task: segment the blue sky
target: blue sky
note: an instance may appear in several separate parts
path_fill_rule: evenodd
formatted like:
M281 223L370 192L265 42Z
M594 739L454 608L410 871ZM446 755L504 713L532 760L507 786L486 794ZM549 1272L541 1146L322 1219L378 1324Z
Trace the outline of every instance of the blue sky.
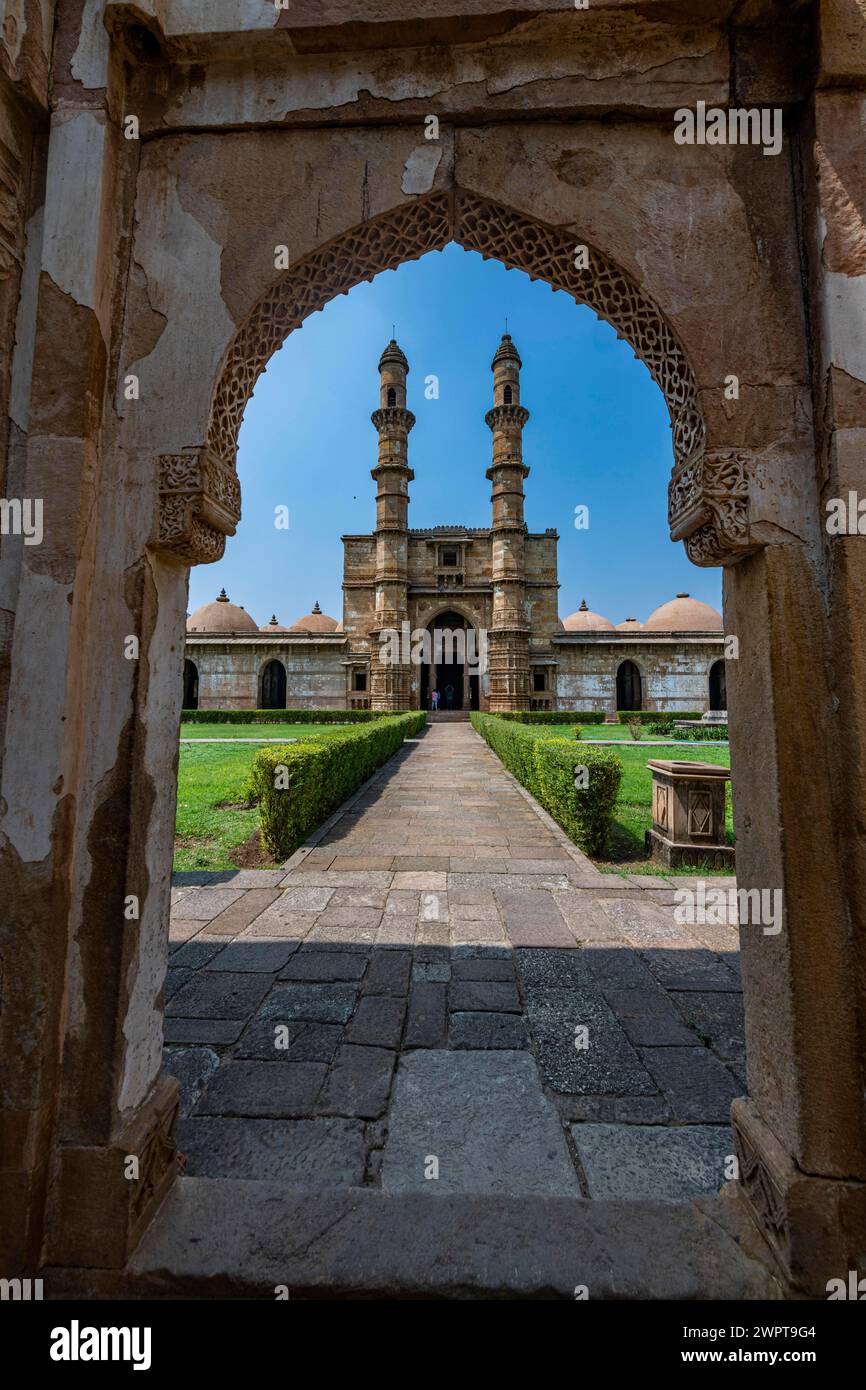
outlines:
M489 526L491 436L483 418L492 401L492 358L506 321L523 359L522 400L531 413L524 435L527 522L531 530L559 530L559 615L574 611L582 600L616 624L631 615L640 619L682 590L721 609L721 569L697 569L667 536L666 490L673 457L664 398L627 343L566 294L454 245L355 287L306 320L272 359L247 408L238 445L244 516L220 563L191 570L190 611L225 590L262 625L274 614L288 624L320 602L324 612L342 618L342 534L373 530L377 436L369 417L378 404L378 358L396 323L396 336L409 360L408 403L418 419L409 440L409 461L416 474L410 489L410 527L452 523ZM589 506L589 529L576 530L574 520L576 505ZM439 400L424 399L425 376L439 377ZM274 507L289 507L289 530L274 527Z

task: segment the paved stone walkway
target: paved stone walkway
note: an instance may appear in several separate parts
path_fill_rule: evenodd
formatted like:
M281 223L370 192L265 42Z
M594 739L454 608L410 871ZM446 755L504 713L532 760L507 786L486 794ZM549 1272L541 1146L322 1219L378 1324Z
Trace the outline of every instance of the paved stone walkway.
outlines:
M745 1092L743 1022L735 925L682 928L673 917L673 883L659 878L602 875L564 836L467 724L442 722L406 745L369 786L281 870L175 876L166 1002L166 1068L182 1082L181 1142L189 1174L231 1178L271 1178L307 1191L361 1185L406 1192L678 1199L719 1189L733 1144L727 1121L731 1099Z

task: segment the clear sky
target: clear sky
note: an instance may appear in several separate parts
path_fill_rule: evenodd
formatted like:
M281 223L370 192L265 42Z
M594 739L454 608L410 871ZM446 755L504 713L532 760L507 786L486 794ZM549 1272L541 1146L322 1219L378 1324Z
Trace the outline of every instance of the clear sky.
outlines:
M524 433L526 519L530 529L559 531L559 612L564 618L585 600L615 624L632 615L643 621L653 609L682 590L721 609L721 570L695 568L666 532L667 483L672 465L671 435L663 396L626 342L566 294L454 245L355 287L306 320L272 359L246 410L238 450L244 514L221 562L191 570L190 611L214 598L222 587L262 625L274 614L287 625L311 610L315 602L337 619L342 618L342 534L373 530L377 437L369 417L378 404L378 359L396 324L396 336L410 363L407 400L417 419L409 440L411 528L453 523L484 527L490 525L490 485L486 478L492 438L483 418L492 401L491 361L506 322L523 360L522 401L532 412ZM589 507L589 528L579 531L574 524L576 506ZM289 530L275 528L274 508L289 507ZM425 377L439 377L439 399L425 399Z

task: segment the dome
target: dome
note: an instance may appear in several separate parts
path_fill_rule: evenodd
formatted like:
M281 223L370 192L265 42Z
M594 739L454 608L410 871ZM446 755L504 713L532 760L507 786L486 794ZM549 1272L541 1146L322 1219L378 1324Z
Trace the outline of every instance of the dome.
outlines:
M645 625L646 630L660 632L689 631L706 631L723 632L722 618L718 611L707 604L692 598L686 593L678 593L674 599L658 607L649 617Z
M259 631L265 634L273 633L274 634L288 633L291 628L279 624L275 614L272 616L268 623L260 628Z
M589 610L584 599L577 611L567 616L563 622L563 626L566 631L577 632L602 631L614 631L614 625L606 618Z
M645 628L643 624L633 617L629 617L623 622L617 625L617 630L627 632L641 631Z
M204 605L196 610L187 620L186 628L187 632L214 633L233 633L258 632L258 628L253 618L242 608L230 602L223 588L215 601Z
M320 604L316 602L312 612L296 621L289 631L296 632L304 632L310 634L328 634L336 631L338 625L337 620L321 612Z

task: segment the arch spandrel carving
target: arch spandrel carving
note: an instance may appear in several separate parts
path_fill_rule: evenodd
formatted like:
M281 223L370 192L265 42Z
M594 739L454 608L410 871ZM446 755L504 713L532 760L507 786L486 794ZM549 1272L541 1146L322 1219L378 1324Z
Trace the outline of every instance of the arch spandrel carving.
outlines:
M332 298L381 272L454 242L553 285L590 307L629 342L664 394L671 420L674 467L669 490L669 519L672 539L682 540L696 565L730 564L758 547L749 541L747 467L744 455L725 451L705 456L705 426L689 361L674 332L652 299L604 254L590 247L586 265L575 254L575 234L537 221L512 209L460 189L426 196L360 224L298 262L265 293L236 334L224 358L214 394L206 446L199 455L169 456L160 465L182 458L200 460L198 475L205 487L186 491L186 504L181 504L177 487L161 489L157 544L194 564L216 560L222 555L226 535L232 534L240 514L239 490L233 524L226 524L232 506L207 491L211 480L223 488L226 469L234 476L237 441L244 411L261 371L292 330Z

